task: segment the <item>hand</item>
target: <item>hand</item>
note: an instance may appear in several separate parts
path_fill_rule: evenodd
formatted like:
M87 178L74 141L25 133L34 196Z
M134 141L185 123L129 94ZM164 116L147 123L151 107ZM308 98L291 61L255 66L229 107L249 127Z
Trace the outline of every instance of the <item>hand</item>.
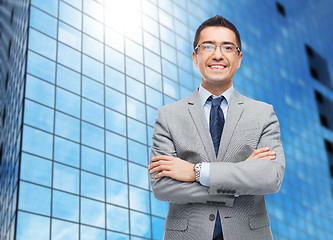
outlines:
M192 182L196 180L195 172L193 166L194 168L194 164L178 158L162 155L158 156L156 156L152 158L152 162L148 167L150 173L158 172L160 172L156 174L155 178L168 177L173 178L173 179L185 182Z
M253 151L253 153L245 160L256 159L254 158L267 159L272 160L276 159L276 153L273 151L268 151L270 150L269 147L263 147L258 149L257 149Z

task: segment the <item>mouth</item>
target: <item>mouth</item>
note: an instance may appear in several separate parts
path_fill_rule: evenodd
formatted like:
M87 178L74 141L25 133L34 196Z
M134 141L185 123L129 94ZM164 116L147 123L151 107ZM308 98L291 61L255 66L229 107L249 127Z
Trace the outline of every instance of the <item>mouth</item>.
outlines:
M215 69L222 70L226 68L226 65L220 64L212 64L207 66L211 69Z

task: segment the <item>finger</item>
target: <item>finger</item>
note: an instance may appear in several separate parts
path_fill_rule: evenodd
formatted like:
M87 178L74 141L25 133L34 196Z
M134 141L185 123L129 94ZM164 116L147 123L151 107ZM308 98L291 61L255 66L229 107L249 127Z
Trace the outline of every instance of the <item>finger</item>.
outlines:
M255 156L257 158L263 158L269 156L274 156L277 154L273 151L270 151L266 152L260 153Z
M256 155L260 153L269 151L269 147L264 147L257 149L253 151L253 154Z
M159 161L151 163L148 167L148 169L151 169L161 165L166 165L170 163L169 161L159 160Z
M161 172L157 174L156 174L155 178L168 177L170 177L171 173L170 171L163 171Z
M153 168L149 171L150 173L159 172L166 171L170 171L171 169L169 166L165 165L161 165Z
M171 160L174 158L169 156L163 155L157 155L159 156L155 156L150 160L154 162L162 160L167 160L165 161Z
M261 158L262 159L275 160L276 158L276 156L268 156Z

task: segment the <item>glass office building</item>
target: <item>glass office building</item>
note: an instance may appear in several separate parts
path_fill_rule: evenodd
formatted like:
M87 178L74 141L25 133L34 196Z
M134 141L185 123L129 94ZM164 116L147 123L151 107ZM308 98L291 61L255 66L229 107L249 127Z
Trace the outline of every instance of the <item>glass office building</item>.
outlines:
M147 167L154 121L158 108L191 94L200 83L200 75L192 63L192 45L195 31L202 21L217 14L222 15L231 20L239 29L242 39L244 56L242 65L234 79L234 88L247 96L273 104L280 122L287 164L284 182L280 192L266 197L275 240L300 239L332 239L333 205L333 87L332 2L327 0L310 1L238 0L234 1L218 0L203 1L193 0L0 0L0 72L1 80L0 103L1 116L0 169L0 239L9 240L67 240L162 239L164 222L167 211L167 203L156 200L149 187Z

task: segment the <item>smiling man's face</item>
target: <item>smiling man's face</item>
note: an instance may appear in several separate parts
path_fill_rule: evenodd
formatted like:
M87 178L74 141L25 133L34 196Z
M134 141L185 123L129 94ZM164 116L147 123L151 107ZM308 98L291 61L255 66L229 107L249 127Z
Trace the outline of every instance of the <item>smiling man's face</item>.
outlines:
M237 70L240 66L243 54L241 52L235 51L231 53L222 53L221 49L218 46L215 51L208 53L203 51L198 47L197 52L193 52L192 56L194 61L195 66L198 67L200 72L202 76L202 86L212 93L220 95L226 90L231 87L233 78ZM207 27L202 30L200 34L200 38L198 44L199 45L203 43L212 43L219 46L227 43L231 43L237 46L235 33L228 28L222 27L214 27Z

